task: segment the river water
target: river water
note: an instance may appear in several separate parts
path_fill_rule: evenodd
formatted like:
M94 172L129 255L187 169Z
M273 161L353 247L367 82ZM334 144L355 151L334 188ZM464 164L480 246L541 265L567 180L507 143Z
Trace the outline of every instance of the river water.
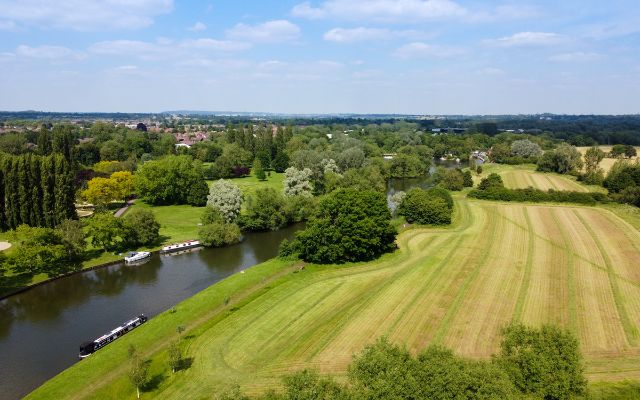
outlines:
M235 273L276 256L280 242L285 238L289 238L304 225L298 224L275 232L249 233L240 244L218 249L207 249L171 256L154 254L148 262L135 266L120 264L72 275L40 286L0 301L0 399L19 399L77 361L79 344L97 337L143 312L151 318L209 286Z
M28 290L0 302L0 399L19 399L76 362L79 344L98 337L140 313L152 317L228 276L276 256L280 242L286 238L290 239L304 225L298 224L278 231L247 234L240 244L218 249L207 249L171 256L154 254L151 259L142 265L128 266L121 264L75 274ZM433 182L429 175L421 178L390 180L386 199L398 191L406 191L414 187L431 187ZM461 165L454 162L440 162L436 164L451 168Z

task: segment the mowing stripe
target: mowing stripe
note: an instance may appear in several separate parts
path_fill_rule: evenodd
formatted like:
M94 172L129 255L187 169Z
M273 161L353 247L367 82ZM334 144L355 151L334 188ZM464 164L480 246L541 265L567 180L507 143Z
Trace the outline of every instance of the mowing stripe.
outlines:
M568 293L568 301L569 323L572 331L577 334L579 333L577 321L577 303L575 271L574 249L572 248L570 240L567 236L567 233L560 223L557 215L558 209L552 209L550 213L556 226L557 226L562 238L564 246L563 247L568 259L567 266Z
M524 305L530 285L533 261L533 255L535 251L535 237L529 213L527 208L523 206L523 212L527 225L527 232L529 237L528 244L528 251L526 260L524 273L515 308L512 321L515 322L521 322Z
M481 269L486 263L489 257L491 246L485 246L481 256L475 267L467 277L458 291L451 306L447 310L445 315L434 334L433 343L442 343L444 337L449 329L454 317L457 313L462 303L468 289L472 281L476 279ZM497 230L497 220L501 220L498 218L489 218L490 222L490 232L484 237L490 239L494 237ZM493 213L497 214L495 211Z
M610 284L616 307L620 320L621 320L628 343L633 346L637 345L638 333L637 328L631 320L625 309L623 297L621 292L608 254L604 248L600 240L589 224L587 224L582 216L576 211L576 210L572 210L583 226L589 233L592 237L601 254L606 266Z

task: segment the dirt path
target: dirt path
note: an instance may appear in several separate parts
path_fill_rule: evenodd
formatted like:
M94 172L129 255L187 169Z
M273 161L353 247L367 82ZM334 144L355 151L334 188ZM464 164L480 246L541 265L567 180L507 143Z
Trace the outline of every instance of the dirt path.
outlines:
M114 214L115 217L118 218L122 216L127 210L130 206L134 204L135 200L136 199L132 200L129 200L127 201L125 206L117 210Z

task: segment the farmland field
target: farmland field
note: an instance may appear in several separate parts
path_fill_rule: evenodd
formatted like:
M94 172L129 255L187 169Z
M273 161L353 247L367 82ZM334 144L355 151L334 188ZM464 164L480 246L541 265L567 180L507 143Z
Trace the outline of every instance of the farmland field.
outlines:
M568 328L578 336L585 359L587 377L592 381L640 380L640 267L640 232L614 214L602 208L501 204L457 198L455 222L451 228L408 229L398 236L400 250L371 263L340 266L307 266L301 271L292 263L267 263L211 287L178 306L178 313L164 313L104 351L68 370L32 394L32 398L58 397L124 398L136 395L126 377L126 347L132 342L152 360L151 371L159 377L153 395L165 398L208 398L218 387L238 382L246 392L259 392L278 385L282 374L308 366L339 376L344 373L354 353L383 334L417 352L431 343L442 343L464 356L486 358L498 349L501 328L515 320L534 325L553 323ZM191 362L191 367L172 376L166 369L166 348L180 322L188 326L182 343ZM233 301L224 307L220 299L230 293Z
M603 159L599 165L604 171L606 173L609 171L617 159L613 158L607 158L609 157ZM599 146L600 149L606 153L610 152L613 146ZM586 146L584 147L577 147L578 150L583 156L590 147ZM636 147L636 151L640 154L640 147ZM634 161L639 157L633 157L630 161Z

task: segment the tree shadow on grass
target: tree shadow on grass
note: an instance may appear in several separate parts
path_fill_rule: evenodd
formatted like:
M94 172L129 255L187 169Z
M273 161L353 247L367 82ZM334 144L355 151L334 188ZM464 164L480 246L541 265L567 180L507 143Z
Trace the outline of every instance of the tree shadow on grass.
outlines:
M177 371L187 370L188 369L192 366L194 359L193 357L188 357L182 359L180 364L178 368L177 367Z
M143 391L147 392L157 390L165 379L166 379L166 377L164 373L160 373L151 377L144 386Z
M32 281L33 275L29 273L23 273L15 275L7 276L0 276L0 296L2 296L23 288L29 285Z

